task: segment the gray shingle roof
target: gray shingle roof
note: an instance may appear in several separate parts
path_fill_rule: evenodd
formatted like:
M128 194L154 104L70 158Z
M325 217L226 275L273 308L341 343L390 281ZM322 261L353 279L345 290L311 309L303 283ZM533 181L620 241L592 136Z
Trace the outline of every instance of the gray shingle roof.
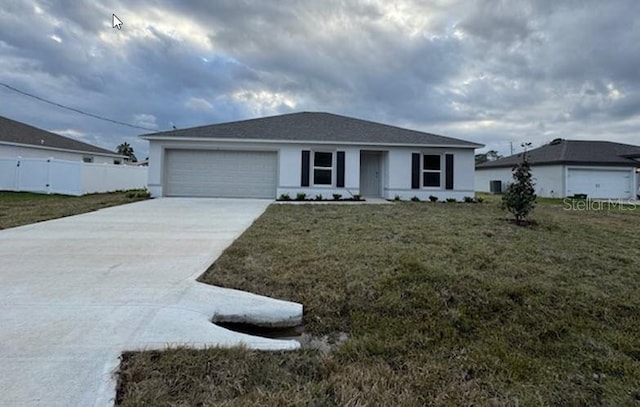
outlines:
M527 159L531 165L550 165L555 164L605 166L640 166L640 162L631 159L640 157L640 146L636 146L606 141L568 140L558 140L549 144L527 151ZM475 166L478 169L511 167L522 160L522 153L514 155Z
M317 112L301 112L275 116L182 129L144 135L140 136L145 139L180 138L248 139L259 140L301 142L331 142L364 144L368 143L383 144L397 144L423 146L453 145L468 148L477 148L483 145L462 140L383 124L329 113Z
M119 156L117 153L83 142L53 133L16 121L0 116L0 142L13 143L58 149L69 150L85 153L91 153L115 156Z

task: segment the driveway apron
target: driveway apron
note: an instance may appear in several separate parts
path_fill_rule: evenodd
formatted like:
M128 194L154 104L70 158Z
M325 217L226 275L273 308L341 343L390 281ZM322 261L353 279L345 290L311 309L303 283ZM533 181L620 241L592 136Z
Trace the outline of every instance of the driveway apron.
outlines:
M229 331L210 323L214 315L274 325L291 326L301 322L303 308L300 304L273 299L235 290L205 285L194 281L222 252L260 216L271 202L267 200L162 198L105 209L86 214L0 231L0 406L111 406L115 396L115 373L123 350L158 349L179 345L196 347L245 345L250 348L270 350L298 348L296 341L266 339Z

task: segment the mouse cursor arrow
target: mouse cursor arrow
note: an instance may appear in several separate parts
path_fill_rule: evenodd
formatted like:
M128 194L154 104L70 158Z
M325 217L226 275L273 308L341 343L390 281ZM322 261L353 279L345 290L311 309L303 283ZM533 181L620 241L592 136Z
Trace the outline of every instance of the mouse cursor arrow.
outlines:
M112 28L116 28L120 30L123 24L123 22L114 14L112 14Z

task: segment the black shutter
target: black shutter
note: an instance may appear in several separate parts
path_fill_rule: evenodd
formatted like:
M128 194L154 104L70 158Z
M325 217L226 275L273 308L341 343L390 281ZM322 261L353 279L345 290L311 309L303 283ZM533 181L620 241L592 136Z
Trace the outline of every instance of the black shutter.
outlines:
M301 176L301 187L308 187L310 184L310 150L303 150L302 153Z
M454 154L446 154L445 173L445 187L448 191L454 189Z
M342 189L345 185L345 152L343 151L338 151L337 154L337 167L336 186Z
M420 154L416 153L412 153L411 170L411 189L420 189Z

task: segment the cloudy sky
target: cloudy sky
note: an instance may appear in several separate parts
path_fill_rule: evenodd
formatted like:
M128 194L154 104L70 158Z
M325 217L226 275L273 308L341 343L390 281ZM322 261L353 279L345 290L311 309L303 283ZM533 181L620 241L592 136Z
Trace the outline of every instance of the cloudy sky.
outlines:
M541 0L537 1L373 0L216 0L154 1L2 0L0 7L0 82L43 98L115 120L158 131L299 111L326 111L466 139L508 155L512 142L517 152L522 141L540 145L558 137L573 139L599 139L640 144L640 0ZM0 115L112 149L125 140L132 144L140 158L147 154L147 144L136 136L148 131L97 120L25 97L0 86ZM110 26L113 12L124 22L121 31Z

